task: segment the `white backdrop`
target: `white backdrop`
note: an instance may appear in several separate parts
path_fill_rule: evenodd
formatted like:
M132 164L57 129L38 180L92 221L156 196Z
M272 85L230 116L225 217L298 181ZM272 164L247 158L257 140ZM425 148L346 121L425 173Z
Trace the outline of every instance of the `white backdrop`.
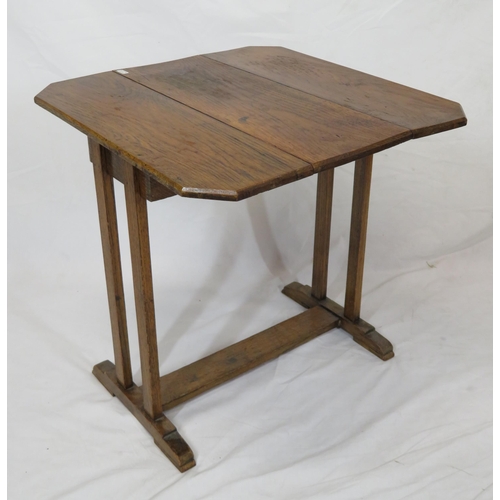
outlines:
M492 4L484 0L398 0L220 1L17 0L9 5L9 477L9 499L361 499L492 499L491 447L492 119ZM113 358L92 171L85 136L32 103L34 95L52 82L118 68L148 64L249 45L280 45L460 102L470 120L467 127L406 143L375 155L361 316L394 343L396 357L384 364L337 329L240 378L166 413L195 452L197 467L182 475L169 463L137 421L90 375L93 364ZM309 178L238 203L172 198L149 205L161 369L164 374L298 313L303 309L279 292L291 280L310 283L316 178ZM336 169L328 296L342 304L345 280L353 165ZM140 381L122 188L117 186L134 375Z

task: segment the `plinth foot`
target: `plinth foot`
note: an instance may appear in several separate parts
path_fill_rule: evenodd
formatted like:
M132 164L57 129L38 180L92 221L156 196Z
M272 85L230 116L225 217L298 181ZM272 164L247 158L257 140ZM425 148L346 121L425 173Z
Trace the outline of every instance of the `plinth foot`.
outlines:
M176 467L180 472L184 472L189 469L195 466L195 462L192 451L184 440L177 431L174 425L163 415L154 421L145 411L142 402L142 390L134 384L128 389L124 389L118 382L116 378L115 365L109 361L104 361L94 366L93 373L96 377L110 393L118 398L124 405L137 419L152 436L155 443L165 455Z
M375 330L373 326L361 319L354 322L345 317L344 312L344 308L332 300L327 298L319 300L312 296L311 287L301 284L297 282L293 282L283 288L282 293L303 306L307 308L320 306L329 311L339 318L341 328L353 336L353 340L372 353L381 359L385 361L394 357L393 346L388 340Z

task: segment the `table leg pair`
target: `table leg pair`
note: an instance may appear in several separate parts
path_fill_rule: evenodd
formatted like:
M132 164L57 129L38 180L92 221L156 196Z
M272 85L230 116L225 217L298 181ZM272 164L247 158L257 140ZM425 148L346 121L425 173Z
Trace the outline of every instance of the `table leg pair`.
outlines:
M95 366L93 372L106 389L126 406L152 436L156 444L182 473L195 465L192 451L163 412L294 348L335 327L341 327L353 336L354 340L383 360L393 357L392 345L371 326L359 318L372 158L368 156L356 162L345 309L326 297L334 169L318 173L318 183L312 287L291 282L282 292L309 310L264 331L162 377L159 370L147 213L147 200L161 199L175 194L156 182L146 174L94 141L89 139L90 155L94 168L115 362L105 361ZM131 253L142 379L143 384L140 388L133 382L129 349L113 182L114 177L124 183Z

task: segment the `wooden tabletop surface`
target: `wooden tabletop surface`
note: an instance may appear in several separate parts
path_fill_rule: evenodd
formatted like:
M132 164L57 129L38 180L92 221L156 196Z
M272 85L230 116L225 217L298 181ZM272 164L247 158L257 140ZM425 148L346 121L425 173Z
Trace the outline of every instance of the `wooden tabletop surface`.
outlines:
M239 200L379 151L413 138L421 137L466 125L466 119L461 106L457 103L357 71L280 47L248 47L229 51L192 57L175 61L103 73L51 84L35 97L35 102L148 173L181 196L228 200Z

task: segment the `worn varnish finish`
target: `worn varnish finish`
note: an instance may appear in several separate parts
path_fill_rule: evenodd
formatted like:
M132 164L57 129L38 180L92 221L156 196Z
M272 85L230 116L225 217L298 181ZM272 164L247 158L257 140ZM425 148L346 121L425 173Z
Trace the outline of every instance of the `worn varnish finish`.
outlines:
M112 177L123 184L125 183L125 171L131 163L108 149L99 145L95 140L89 138L89 153L91 162L95 163L100 151L99 146L105 152L106 160L107 170ZM150 175L144 171L144 175L139 179L140 183L140 188L143 195L148 201L155 201L167 198L176 195L176 193L157 181Z
M308 93L336 103L349 108L409 129L415 138L437 133L466 125L467 121L463 109L458 103L352 69L280 47L246 47L244 48L205 55L207 57Z
M240 49L138 68L129 68L126 74L108 72L52 84L35 97L35 102L146 172L155 180L181 196L229 200L239 200L299 179L325 169L350 162L412 138L465 125L466 119L460 106L456 103L337 65L278 47L248 47Z
M411 132L407 129L306 93L201 56L138 68L129 68L126 77L162 94L276 147L312 165L315 171L348 162L358 157L390 147L411 138Z
M312 174L313 169L311 165L269 144L259 140L132 81L115 72L109 72L50 85L36 97L36 102L133 164L144 170L159 182L182 196L230 200L238 200L282 185Z
M144 175L140 176L139 181L139 185L142 195L149 201L156 201L177 195L176 193L157 181L150 175L146 172L143 172ZM117 154L110 151L109 154L109 164L113 177L125 185L126 171L129 168L131 164L130 162L122 158Z
M403 141L463 126L467 121L460 104L280 47L250 47L114 72L103 73L52 84L35 97L35 102L87 135L94 171L116 365L107 360L95 366L93 373L110 393L116 395L152 436L156 444L182 473L195 465L192 451L163 412L294 348L337 326L343 328L363 347L385 361L394 356L392 344L360 317L362 283L373 154ZM147 212L147 203L175 195L236 201L318 173L312 287L295 282L284 287L283 293L309 310L160 378L159 370ZM345 303L344 308L327 297L328 269L334 167L356 160ZM113 184L113 178L123 183L125 188L143 387L137 387L132 380Z
M307 311L274 326L191 364L184 367L161 378L163 409L169 409L266 362L277 357L286 352L293 349L334 328L340 323L338 317L320 307L313 307Z

